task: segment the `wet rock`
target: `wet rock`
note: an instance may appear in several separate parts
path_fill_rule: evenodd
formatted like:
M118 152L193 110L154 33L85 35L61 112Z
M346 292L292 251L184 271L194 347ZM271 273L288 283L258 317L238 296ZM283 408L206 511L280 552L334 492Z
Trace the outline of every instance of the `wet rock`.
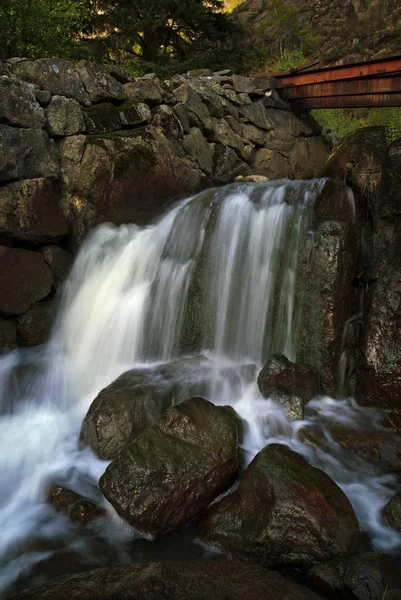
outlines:
M43 177L54 179L58 177L59 173L59 168L58 159L54 142L50 140L47 134L43 130L27 129L19 129L0 124L0 182L3 182L16 179L27 179L39 177Z
M401 532L401 491L398 491L385 506L382 512L382 516L385 522L391 527Z
M18 248L11 248L0 246L0 288L2 292L0 295L0 313L5 316L25 313L29 309L31 305L48 295L51 289L52 283L52 276L49 268L44 261L40 253Z
M304 400L300 396L292 395L286 393L279 390L274 390L273 388L270 392L268 397L281 407L285 416L289 421L298 420L304 420Z
M289 395L301 397L305 403L310 400L320 392L319 375L316 369L310 365L297 364L290 361L284 356L279 354L274 354L267 362L259 374L257 382L259 389L263 396L270 397L271 390L278 390Z
M54 301L50 300L34 304L26 313L16 318L17 334L19 346L26 347L30 347L45 343L49 339L56 309Z
M228 489L234 481L238 471L237 454L237 426L230 412L201 398L193 398L167 410L157 424L149 428L138 437L109 465L100 481L100 489L117 511L119 515L140 531L153 535L158 535L182 526L205 508L220 494Z
M133 369L123 374L112 383L101 391L91 405L82 425L81 434L81 441L92 447L100 458L107 460L113 459L130 443L148 427L154 425L169 407L191 397L208 394L209 386L213 371L213 364L207 359L201 356L188 359L180 359L156 367L141 369ZM241 384L239 378L232 368L224 371L224 376L229 379L232 386L239 388ZM243 378L247 381L252 381L251 371L243 373ZM217 394L220 388L216 384Z
M17 346L17 336L16 327L14 323L5 319L0 318L0 355L13 349Z
M51 101L47 107L45 112L47 121L46 125L46 129L51 136L67 136L76 134L84 131L85 127L81 108L79 104L76 100L57 95L52 97Z
M335 600L339 598L351 598L357 600L380 600L384 594L385 586L382 581L382 575L380 567L380 555L372 554L366 554L337 559L321 564L315 566L309 571L308 578L314 588L326 597Z
M52 245L41 248L41 253L45 261L50 267L53 277L53 284L56 290L57 290L69 274L73 261L73 257L70 253L55 245Z
M56 485L50 489L48 496L48 502L53 505L58 512L62 512L68 515L71 520L76 524L82 526L86 525L95 519L105 515L105 511L104 510L86 498L81 497L80 495L65 487Z
M77 71L71 63L55 58L39 59L34 61L24 60L12 64L12 71L16 76L24 81L34 84L40 88L49 92L53 95L58 95L73 98L83 105L88 106L91 102L89 95L86 91Z
M92 103L111 100L120 101L124 99L124 92L123 87L109 72L95 64L82 59L81 61L76 64L76 69L81 80Z
M109 600L179 600L183 598L187 600L226 600L231 597L237 600L277 600L278 598L288 600L319 600L319 596L305 587L286 580L278 574L256 566L229 561L203 561L181 561L153 563L144 563L114 568L109 567L78 574L63 576L53 580L45 586L34 590L17 594L12 600L92 600L98 599Z
M304 115L298 118L294 113L281 110L277 110L272 108L265 109L266 117L269 124L268 129L271 129L281 133L290 135L294 137L317 135L320 133L321 129L317 122L312 117Z
M339 393L338 386L340 371L341 356L343 351L343 334L345 326L352 313L352 303L354 297L353 282L357 274L359 238L358 228L353 224L348 211L343 216L343 220L326 220L317 225L314 231L306 237L298 262L299 266L297 285L302 311L297 357L299 362L313 365L319 372L321 379L321 391L334 397ZM337 198L332 196L331 201L336 202Z
M390 428L398 432L401 431L401 410L393 410L388 413L382 423L383 426L386 427Z
M274 130L271 130L265 133L265 139L264 148L274 150L288 158L295 144L296 140L293 136L287 133ZM307 142L306 138L302 138L303 141Z
M12 77L2 76L0 79L0 123L13 126L28 128L39 129L43 127L45 122L45 116L43 110L38 103L32 90L24 83Z
M325 427L330 436L345 450L349 451L353 455L361 458L379 466L384 470L388 471L401 472L401 438L397 435L385 432L365 429L353 429L338 423L330 423L326 422ZM308 427L299 431L300 440L310 445L325 446L324 432L318 428Z
M266 567L295 567L299 569L306 569L317 563L337 557L347 555L353 551L359 530L357 519L347 498L336 484L323 472L307 463L305 459L285 446L272 443L257 454L240 481L238 490L209 507L201 519L198 531L202 540L227 552L231 555L247 562L254 562Z
M189 132L182 141L182 143L187 153L195 159L201 169L207 173L212 173L213 165L213 155L211 147L203 135L200 129L192 127Z
M123 86L125 98L136 103L145 103L151 106L162 103L162 96L158 87L153 81L146 79L139 79L132 83L128 83Z
M46 243L59 240L68 234L68 223L60 208L55 202L53 186L49 180L42 178L28 179L14 182L0 188L0 236L33 243Z

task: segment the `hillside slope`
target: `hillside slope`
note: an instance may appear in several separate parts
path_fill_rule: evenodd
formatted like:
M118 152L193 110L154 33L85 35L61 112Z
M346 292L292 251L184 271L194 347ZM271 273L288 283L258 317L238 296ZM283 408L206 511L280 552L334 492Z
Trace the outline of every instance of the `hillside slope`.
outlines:
M236 7L232 13L233 17L244 25L249 40L265 56L267 64L273 65L285 54L293 53L294 66L304 60L320 59L322 65L340 64L401 54L401 0L245 0Z

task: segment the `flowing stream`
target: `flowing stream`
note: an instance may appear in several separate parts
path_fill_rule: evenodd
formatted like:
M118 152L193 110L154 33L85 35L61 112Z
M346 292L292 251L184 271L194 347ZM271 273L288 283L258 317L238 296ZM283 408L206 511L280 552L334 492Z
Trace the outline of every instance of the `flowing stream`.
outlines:
M379 517L380 510L394 492L395 478L356 457L351 457L327 436L325 449L312 448L297 441L298 428L329 420L357 427L367 426L380 430L379 415L372 409L360 409L353 401L321 397L309 403L305 421L288 422L277 405L261 397L254 381L244 378L240 387L232 385L226 367L234 367L239 374L244 365L255 364L258 370L271 354L278 351L295 361L303 305L297 294L297 269L302 245L309 232L314 201L323 183L318 180L310 182L279 181L268 184L236 184L208 191L178 203L150 227L102 225L92 232L81 250L59 300L59 311L50 342L42 347L14 351L0 359L0 592L7 590L33 572L41 573L38 564L51 565L53 560L77 556L88 566L127 562L137 559L126 547L137 535L118 519L96 486L108 463L101 461L87 448L79 450L78 438L82 420L97 393L123 372L135 366L146 368L184 356L204 354L213 362L207 398L215 403L232 405L247 425L243 446L248 461L271 440L286 443L329 474L347 494L375 549L392 550L400 547L400 536L382 524ZM84 532L45 501L51 484L62 484L104 507L109 515ZM28 583L32 585L42 582L40 573Z

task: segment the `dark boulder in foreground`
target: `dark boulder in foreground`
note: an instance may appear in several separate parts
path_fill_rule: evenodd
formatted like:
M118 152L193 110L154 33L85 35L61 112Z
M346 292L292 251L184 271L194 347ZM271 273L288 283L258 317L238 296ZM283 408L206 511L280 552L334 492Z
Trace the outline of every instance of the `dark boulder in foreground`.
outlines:
M157 424L149 428L124 449L108 467L100 480L100 488L119 515L139 531L153 535L159 535L179 527L203 510L220 494L228 489L234 481L238 471L237 454L237 425L231 411L213 404L201 398L193 398L168 409Z
M147 428L155 424L167 408L189 398L199 396L208 396L209 385L213 377L213 363L204 356L177 360L150 368L136 368L124 373L100 392L91 405L82 425L81 434L81 441L93 448L100 458L107 460L116 458L120 451L130 443ZM240 384L240 379L233 369L227 373L233 385Z
M359 531L358 522L349 501L337 485L322 471L312 466L301 456L283 445L273 444L264 448L253 460L241 480L237 491L211 506L200 521L199 534L203 541L228 552L235 557L267 567L293 567L305 569L317 563L349 554L353 551Z
M326 597L335 600L339 598L345 598L355 600L379 600L383 597L388 598L384 593L387 585L391 587L396 567L388 557L370 553L333 560L314 566L307 576L312 586Z
M158 600L299 600L317 600L321 597L312 592L307 588L288 581L279 575L256 566L229 561L220 562L204 561L146 563L114 568L104 568L80 574L60 577L53 580L48 585L32 591L23 592L12 597L15 600Z
M319 376L317 371L313 366L297 364L290 361L283 355L279 354L274 354L266 363L260 373L257 381L259 389L263 396L269 397L274 389L288 394L300 396L306 403L319 393Z

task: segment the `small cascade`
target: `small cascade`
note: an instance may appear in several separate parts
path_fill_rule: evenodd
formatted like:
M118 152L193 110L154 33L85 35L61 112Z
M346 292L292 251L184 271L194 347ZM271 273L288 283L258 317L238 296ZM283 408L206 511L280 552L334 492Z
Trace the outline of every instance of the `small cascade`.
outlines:
M313 400L304 422L289 423L276 403L261 397L254 379L240 375L244 366L254 365L252 373L257 372L267 358L278 351L294 361L298 354L298 329L303 308L298 283L300 256L314 251L314 236L311 226L314 203L325 181L313 181L234 184L205 192L176 204L158 221L147 227L102 225L92 232L79 253L60 300L60 309L51 340L45 347L19 350L0 359L0 474L2 486L0 501L0 590L5 590L41 562L67 551L85 557L85 561L96 566L110 562L110 555L119 564L127 560L124 543L134 535L115 516L97 489L97 482L107 465L88 449L80 450L78 440L81 422L96 394L123 372L134 367L152 367L184 356L204 354L212 361L207 398L215 403L232 405L246 424L243 448L247 462L270 441L284 441L329 473L349 496L361 521L378 545L389 549L400 542L379 520L379 509L391 496L395 480L357 461L351 466L337 443L328 439L325 449L311 449L297 440L298 428L312 425L321 418L356 420L364 412L343 400L334 406L332 399ZM110 518L88 534L82 534L46 501L50 484L61 483L103 505ZM234 370L239 374L234 385L228 374ZM190 369L185 376L192 379Z

